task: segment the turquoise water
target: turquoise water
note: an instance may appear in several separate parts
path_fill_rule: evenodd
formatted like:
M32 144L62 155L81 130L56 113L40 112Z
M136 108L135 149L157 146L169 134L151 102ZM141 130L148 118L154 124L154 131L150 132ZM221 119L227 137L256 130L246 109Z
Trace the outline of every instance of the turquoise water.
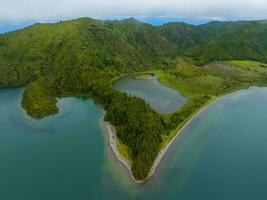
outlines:
M267 89L261 88L251 88L227 96L210 105L193 120L182 132L167 152L153 178L147 185L139 187L132 184L125 169L117 163L107 147L106 134L102 127L100 120L104 112L90 99L67 98L61 99L59 103L61 110L59 114L39 120L33 120L26 116L20 107L19 103L23 89L0 89L0 199L7 200L47 200L126 199L142 199L221 200L265 200L267 196L266 186L267 182L267 156L266 152L267 142Z
M160 113L169 113L174 112L180 107L184 104L186 103L187 99L181 95L178 91L174 90L163 85L158 81L156 76L151 76L151 78L147 80L136 79L135 77L125 77L118 80L114 82L113 87L118 90L122 92L125 92L132 95L143 98L146 102L148 102L153 109Z

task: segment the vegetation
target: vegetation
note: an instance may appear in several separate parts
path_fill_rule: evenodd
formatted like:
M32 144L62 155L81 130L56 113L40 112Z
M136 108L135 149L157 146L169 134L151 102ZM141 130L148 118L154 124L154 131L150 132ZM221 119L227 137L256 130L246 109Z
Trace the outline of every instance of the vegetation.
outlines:
M40 79L39 81L33 82L25 89L22 101L22 105L29 115L35 118L40 118L57 113L59 110L57 106L56 107L57 100L49 92L49 87L47 87L46 82L44 79Z
M139 180L145 179L162 145L173 137L172 133L188 120L193 113L215 97L226 93L253 85L267 85L267 65L260 62L266 62L267 42L267 23L262 21L226 23L215 22L199 26L193 26L182 23L171 23L156 27L130 19L119 21L102 21L85 18L53 24L37 24L22 30L0 35L0 87L27 85L22 100L22 105L31 117L40 118L58 112L56 96L89 96L101 104L106 111L105 119L115 126L122 148L127 150L127 155L131 159L133 176ZM183 107L173 114L160 115L156 112L143 100L114 90L111 85L113 80L127 74L140 74L151 71L155 72L163 83L181 92L190 99ZM246 60L256 60L257 62Z
M145 178L149 172L152 165L159 151L160 144L162 140L161 136L165 131L162 125L160 116L147 104L141 99L123 94L118 94L114 99L109 107L108 106L106 117L105 115L105 120L109 121L116 126L117 134L118 138L131 149L130 155L132 159L132 172L135 178L141 180Z
M205 95L203 96L196 96L192 98L176 112L172 114L167 117L165 117L164 125L165 129L169 131L168 134L171 130L175 130L178 127L189 118L190 115L198 109L207 103L211 98L210 96Z
M186 63L182 62L178 59L173 67L169 67L168 69L160 70L155 71L161 82L172 88L176 89L182 92L183 95L191 97L199 95L219 96L242 88L246 88L252 85L266 85L267 81L267 71L266 64L261 63L252 61L237 61L215 62L210 63L202 67L198 67L191 64Z

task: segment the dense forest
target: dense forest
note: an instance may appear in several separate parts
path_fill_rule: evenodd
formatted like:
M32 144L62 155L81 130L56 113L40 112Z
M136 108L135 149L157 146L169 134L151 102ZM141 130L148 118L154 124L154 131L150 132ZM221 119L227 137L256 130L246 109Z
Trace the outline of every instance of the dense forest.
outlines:
M106 109L105 119L116 127L117 137L128 147L132 165L132 171L135 178L139 180L145 179L164 141L171 138L170 132L177 130L192 114L214 97L255 84L260 85L266 85L267 69L265 64L259 62L237 61L226 62L226 60L250 60L267 62L267 23L263 21L239 22L214 22L198 26L194 26L181 23L169 23L162 26L153 26L139 22L132 18L120 21L103 21L86 18L52 24L36 24L25 29L0 35L0 87L6 87L26 85L22 101L22 105L29 115L35 118L41 118L58 112L56 97L69 96L86 96L91 97ZM163 83L182 92L189 100L183 107L173 114L161 115L156 112L142 99L119 92L112 88L112 81L123 75L149 71L155 72Z

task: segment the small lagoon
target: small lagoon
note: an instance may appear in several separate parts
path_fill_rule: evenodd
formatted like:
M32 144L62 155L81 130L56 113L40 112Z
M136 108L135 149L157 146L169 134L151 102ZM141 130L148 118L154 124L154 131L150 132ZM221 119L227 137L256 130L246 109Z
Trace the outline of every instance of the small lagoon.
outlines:
M144 99L153 109L160 113L168 113L175 112L179 108L186 103L187 99L184 97L177 91L167 87L160 83L155 75L149 76L144 79L138 77L130 77L132 76L122 78L114 82L113 87L118 90Z

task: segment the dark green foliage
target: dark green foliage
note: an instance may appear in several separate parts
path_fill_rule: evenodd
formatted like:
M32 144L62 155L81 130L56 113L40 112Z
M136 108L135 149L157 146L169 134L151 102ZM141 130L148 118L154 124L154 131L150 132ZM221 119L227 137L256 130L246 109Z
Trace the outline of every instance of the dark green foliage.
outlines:
M197 64L204 64L211 61L234 60L255 60L265 62L267 61L267 26L266 21L258 21L244 22L215 22L203 25L197 27L194 36L195 40L197 41L199 45L197 45L187 51L195 60Z
M117 93L115 97L110 105L107 110L107 113L104 120L110 121L115 127L116 125L117 135L121 141L129 147L130 151L130 155L132 159L132 173L136 179L141 180L145 178L149 172L152 165L160 149L160 145L162 140L161 136L165 131L162 125L160 116L147 104L142 100L136 97L128 96L125 94Z

